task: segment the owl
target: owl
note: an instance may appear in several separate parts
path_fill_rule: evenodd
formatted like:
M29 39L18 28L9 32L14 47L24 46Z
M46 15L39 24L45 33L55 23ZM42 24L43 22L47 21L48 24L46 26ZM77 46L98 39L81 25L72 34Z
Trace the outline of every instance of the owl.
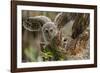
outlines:
M42 28L43 35L45 40L48 45L57 34L58 30L57 31L57 26L52 22L48 22L44 24Z

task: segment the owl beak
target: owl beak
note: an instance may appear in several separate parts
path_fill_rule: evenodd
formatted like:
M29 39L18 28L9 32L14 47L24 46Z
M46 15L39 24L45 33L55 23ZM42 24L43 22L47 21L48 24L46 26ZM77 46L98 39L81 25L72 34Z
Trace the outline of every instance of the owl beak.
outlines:
M48 36L50 40L50 33L48 31Z

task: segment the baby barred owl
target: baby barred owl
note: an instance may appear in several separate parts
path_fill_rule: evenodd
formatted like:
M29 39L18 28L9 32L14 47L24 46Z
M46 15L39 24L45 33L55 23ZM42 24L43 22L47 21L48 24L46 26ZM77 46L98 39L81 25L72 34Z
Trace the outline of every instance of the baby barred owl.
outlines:
M49 44L53 38L57 35L58 29L57 31L57 26L52 22L48 22L44 24L42 28L43 35L45 40L47 44Z

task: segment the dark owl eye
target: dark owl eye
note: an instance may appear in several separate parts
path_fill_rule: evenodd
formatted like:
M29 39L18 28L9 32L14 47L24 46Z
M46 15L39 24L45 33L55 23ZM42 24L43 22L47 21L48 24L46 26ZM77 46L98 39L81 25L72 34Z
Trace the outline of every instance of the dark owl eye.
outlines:
M67 41L67 38L64 38L63 42L64 40L64 42Z
M50 32L53 32L53 29L50 29Z
M48 33L48 30L46 28L45 32Z

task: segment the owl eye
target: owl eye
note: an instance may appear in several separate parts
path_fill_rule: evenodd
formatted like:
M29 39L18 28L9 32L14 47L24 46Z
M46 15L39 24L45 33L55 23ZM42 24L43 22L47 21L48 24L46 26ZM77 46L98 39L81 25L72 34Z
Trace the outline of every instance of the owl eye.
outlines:
M50 32L53 32L53 29L50 29Z
M68 40L66 39L64 39L64 42Z
M66 42L67 40L67 38L64 38L63 41Z
M49 30L45 29L45 32L48 33L48 31Z

